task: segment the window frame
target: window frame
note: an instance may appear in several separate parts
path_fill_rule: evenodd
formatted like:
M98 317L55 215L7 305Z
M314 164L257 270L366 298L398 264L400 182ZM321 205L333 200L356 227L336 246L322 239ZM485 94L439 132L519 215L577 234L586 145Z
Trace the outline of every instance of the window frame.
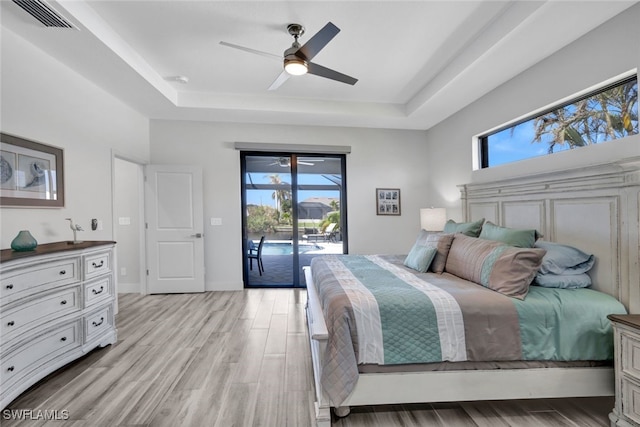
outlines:
M568 97L563 100L533 112L481 134L477 136L479 160L479 168L480 170L503 165L504 164L491 166L489 164L489 147L488 138L491 136L510 128L514 128L519 125L526 122L563 108L599 94L611 89L635 81L638 85L638 75L636 70L632 73L626 73L609 80L598 86ZM529 157L526 159L519 159L517 161L530 159L536 157ZM511 161L506 164L514 163L515 161Z

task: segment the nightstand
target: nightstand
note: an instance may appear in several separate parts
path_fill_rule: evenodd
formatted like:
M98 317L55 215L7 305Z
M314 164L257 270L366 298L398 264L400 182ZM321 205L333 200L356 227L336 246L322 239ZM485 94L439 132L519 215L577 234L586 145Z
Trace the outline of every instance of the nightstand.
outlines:
M609 416L612 427L629 427L640 426L640 315L609 315L608 318L612 323L614 329L615 365L615 391L616 395L614 408Z

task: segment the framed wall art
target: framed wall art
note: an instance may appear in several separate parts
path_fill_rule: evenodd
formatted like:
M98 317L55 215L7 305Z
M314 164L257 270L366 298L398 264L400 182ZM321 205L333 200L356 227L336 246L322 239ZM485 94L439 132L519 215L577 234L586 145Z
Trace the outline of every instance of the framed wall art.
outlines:
M401 210L400 189L394 188L376 188L376 211L377 215L401 215Z
M63 149L50 146L0 132L0 206L29 207L64 207L63 153Z

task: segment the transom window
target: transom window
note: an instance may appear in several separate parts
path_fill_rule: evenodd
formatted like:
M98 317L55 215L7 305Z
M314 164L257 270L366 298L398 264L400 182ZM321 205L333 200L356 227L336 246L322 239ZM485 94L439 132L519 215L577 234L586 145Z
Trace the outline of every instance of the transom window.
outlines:
M638 134L638 85L637 76L630 77L547 110L479 137L481 167L486 168L534 157L541 156L601 143Z

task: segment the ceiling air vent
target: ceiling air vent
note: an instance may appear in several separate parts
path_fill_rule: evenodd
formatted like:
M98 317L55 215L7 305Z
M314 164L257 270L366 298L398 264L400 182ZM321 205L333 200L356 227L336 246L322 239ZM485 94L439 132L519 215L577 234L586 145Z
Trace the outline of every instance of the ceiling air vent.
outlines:
M19 6L32 16L42 23L45 27L70 28L75 28L74 26L59 14L50 6L41 0L13 0L13 2Z

